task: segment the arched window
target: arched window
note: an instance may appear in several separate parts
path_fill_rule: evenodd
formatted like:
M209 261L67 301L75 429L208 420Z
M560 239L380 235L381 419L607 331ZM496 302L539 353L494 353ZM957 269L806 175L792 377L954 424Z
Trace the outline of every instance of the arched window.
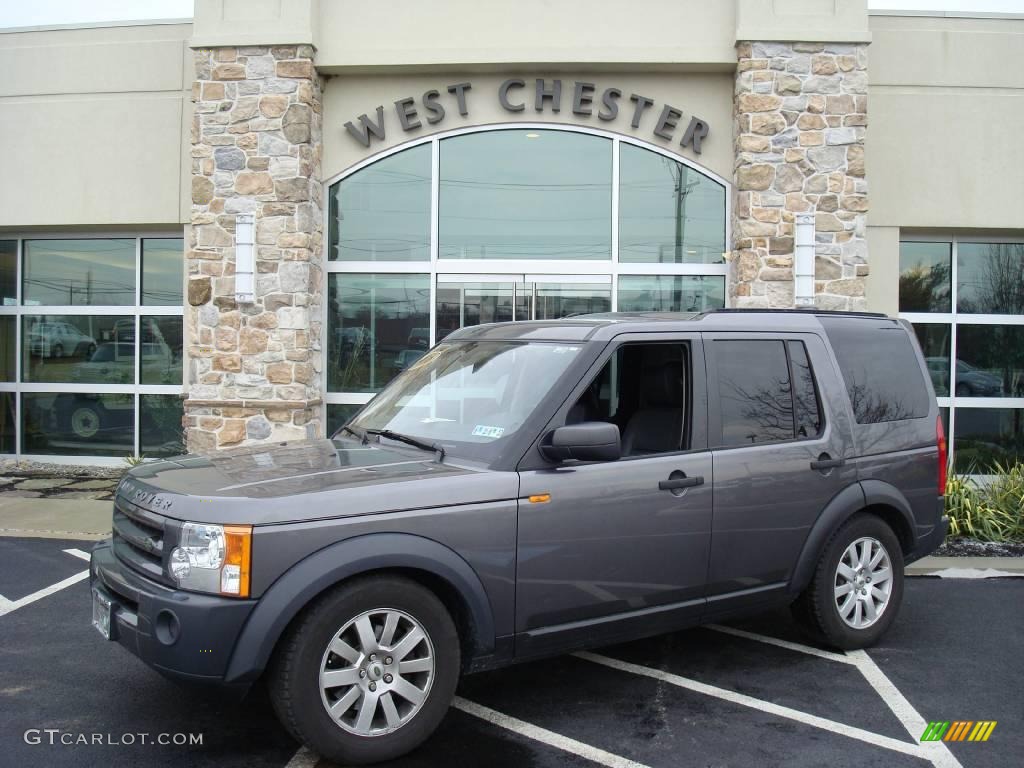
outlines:
M597 311L698 311L726 304L727 182L662 149L610 133L566 126L532 124L478 128L429 137L360 164L328 184L326 381L331 423L342 418L454 328L482 322L547 318Z

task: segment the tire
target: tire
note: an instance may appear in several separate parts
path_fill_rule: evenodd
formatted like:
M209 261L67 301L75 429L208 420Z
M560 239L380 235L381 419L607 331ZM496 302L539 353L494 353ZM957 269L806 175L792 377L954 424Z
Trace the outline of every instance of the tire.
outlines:
M793 604L793 614L800 625L813 639L838 649L847 650L869 647L876 643L894 621L902 601L904 582L904 562L899 540L888 524L874 514L862 513L847 520L833 535L823 550L809 585ZM871 546L867 556L869 560L880 558L874 567L860 572L859 563L866 546ZM881 578L887 572L889 577Z
M58 359L62 358L64 350L62 345L58 343L54 345L51 349L51 357Z
M94 343L90 343L86 348L85 355L86 360L91 359L97 348Z
M447 712L460 675L460 644L453 621L437 596L412 580L392 575L357 579L334 588L299 615L280 643L269 669L268 687L277 717L292 735L318 754L337 764L364 764L394 759L414 749L434 732ZM409 685L426 694L420 704L402 696L411 694ZM331 681L338 684L321 689L321 672L336 673ZM403 647L415 627L424 633L425 638ZM402 675L399 666L402 651L414 670ZM397 617L390 642L381 642L393 615ZM367 725L360 715L369 703L375 706ZM364 642L366 627L372 628L372 642ZM332 705L340 711L335 718L327 708ZM373 656L367 652L380 644ZM333 653L332 648L341 650L344 655ZM388 696L391 708L383 703Z
M959 397L966 397L972 395L972 390L970 386L964 383L956 385L955 391L955 395Z

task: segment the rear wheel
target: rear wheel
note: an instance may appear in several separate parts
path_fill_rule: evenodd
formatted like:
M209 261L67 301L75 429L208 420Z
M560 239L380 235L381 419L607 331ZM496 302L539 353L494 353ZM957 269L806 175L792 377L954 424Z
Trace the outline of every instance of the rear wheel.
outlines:
M273 704L280 720L293 735L320 755L340 764L363 764L396 758L416 747L436 729L448 708L458 679L460 657L458 637L451 617L435 595L415 582L401 577L372 577L343 584L315 602L283 639L270 670L269 685Z
M845 522L836 532L823 551L810 584L794 604L793 611L798 621L815 639L841 649L855 649L871 646L882 636L895 619L903 594L903 559L899 541L891 528L876 515L860 514Z

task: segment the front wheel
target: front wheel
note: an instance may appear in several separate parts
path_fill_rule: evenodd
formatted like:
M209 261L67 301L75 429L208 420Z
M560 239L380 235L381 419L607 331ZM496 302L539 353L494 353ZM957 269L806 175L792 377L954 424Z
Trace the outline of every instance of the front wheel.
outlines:
M327 593L303 614L283 640L270 669L269 686L277 716L294 737L328 760L343 764L364 764L393 759L410 751L432 734L444 717L457 685L460 665L459 639L450 615L433 593L409 579L388 576L360 579L342 585Z
M799 623L815 639L837 648L847 650L867 647L876 643L894 621L903 596L904 564L899 541L889 525L875 515L861 514L849 519L837 530L821 555L810 584L793 605L793 612Z

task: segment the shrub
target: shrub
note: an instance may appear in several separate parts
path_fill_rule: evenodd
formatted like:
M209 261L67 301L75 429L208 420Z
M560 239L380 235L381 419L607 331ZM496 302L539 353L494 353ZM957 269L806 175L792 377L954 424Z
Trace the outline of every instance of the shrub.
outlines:
M1024 464L1018 463L1007 467L995 462L990 471L992 475L991 479L976 479L966 475L954 475L948 481L946 489L946 512L950 518L950 537L967 536L985 541L1024 541Z

